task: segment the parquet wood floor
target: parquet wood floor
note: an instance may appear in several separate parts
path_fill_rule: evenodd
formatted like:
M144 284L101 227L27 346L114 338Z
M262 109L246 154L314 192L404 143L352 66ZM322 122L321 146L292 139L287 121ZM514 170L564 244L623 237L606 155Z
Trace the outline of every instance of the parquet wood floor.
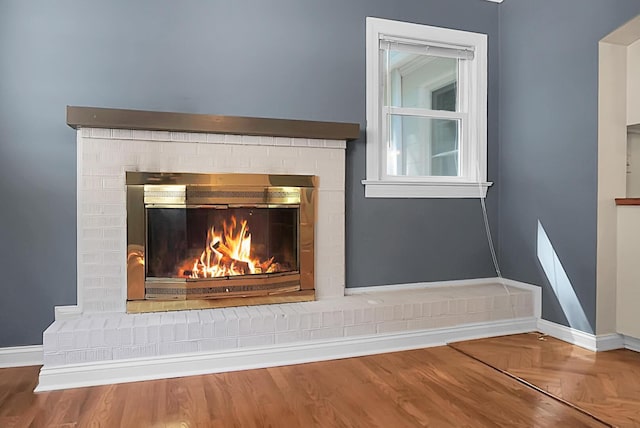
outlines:
M31 392L37 381L38 367L0 369L0 427L231 427L417 427L601 427L605 425L571 407L549 397L449 347L426 349L299 365L201 376L76 389L35 394Z
M575 406L599 419L615 426L628 427L640 427L640 353L627 350L618 350L596 353L577 347L556 339L538 334L523 334L455 343L450 346L497 369L531 384L548 393Z

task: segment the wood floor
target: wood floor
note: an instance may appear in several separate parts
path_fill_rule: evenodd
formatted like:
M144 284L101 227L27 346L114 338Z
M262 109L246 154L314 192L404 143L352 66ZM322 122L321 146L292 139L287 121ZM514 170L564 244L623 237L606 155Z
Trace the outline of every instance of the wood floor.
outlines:
M419 350L283 367L173 379L84 388L35 394L31 393L37 381L38 367L0 369L0 427L77 427L92 426L115 427L405 427L425 426L440 427L608 427L611 422L601 422L579 410L540 392L451 347L439 347ZM590 394L598 398L610 393L618 394L626 405L639 399L638 382L619 391L616 382L621 381L616 373L603 391L589 386L579 398L584 401ZM505 338L494 347L497 362L512 364L514 359L503 359L504 346L513 341L516 352L525 343L550 344L550 340L543 342L533 335L525 335L527 340L523 342L518 335ZM575 354L582 358L581 349L568 345L572 351L560 357L557 368L572 371ZM538 356L527 357L525 352L517 352L522 362L547 361L547 355L531 346L528 351ZM473 353L481 342L467 342L455 345ZM624 364L637 365L638 359L624 357ZM485 356L491 357L489 345Z
M525 334L455 343L450 346L507 374L528 383L553 396L565 401L602 421L615 426L631 426L640 427L640 353L627 350L618 350L596 353L577 347L556 339L538 334Z

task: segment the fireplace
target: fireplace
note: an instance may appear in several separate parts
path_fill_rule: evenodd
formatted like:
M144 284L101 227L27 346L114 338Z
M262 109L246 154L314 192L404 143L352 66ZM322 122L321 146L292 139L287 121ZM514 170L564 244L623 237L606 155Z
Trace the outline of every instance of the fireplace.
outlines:
M247 305L288 301L312 300L314 296L314 245L316 176L306 175L244 174L152 173L131 171L126 173L127 199L127 287L128 309L133 312L170 309L170 301L187 301L186 308ZM163 302L158 305L135 306L138 301ZM175 309L185 309L184 302Z

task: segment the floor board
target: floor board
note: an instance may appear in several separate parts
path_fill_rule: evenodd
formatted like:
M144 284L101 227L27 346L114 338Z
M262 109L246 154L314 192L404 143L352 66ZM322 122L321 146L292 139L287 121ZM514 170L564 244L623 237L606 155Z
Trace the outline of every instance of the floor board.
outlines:
M90 426L125 427L170 426L203 427L215 426L228 427L314 427L408 427L423 426L446 427L537 427L564 426L597 427L606 425L495 370L449 347L426 349L299 365L191 377L74 389L35 394L31 392L37 381L38 367L0 369L0 427L77 427Z
M534 333L508 336L454 343L450 346L496 369L530 384L556 397L569 403L599 419L615 426L640 427L640 353L627 350L618 350L595 353L553 338Z

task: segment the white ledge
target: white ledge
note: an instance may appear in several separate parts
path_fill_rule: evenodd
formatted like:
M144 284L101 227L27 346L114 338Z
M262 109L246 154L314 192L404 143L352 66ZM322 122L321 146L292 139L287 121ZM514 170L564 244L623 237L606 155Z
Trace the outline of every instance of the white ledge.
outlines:
M488 187L492 185L492 182L439 182L389 181L361 180L365 187L365 197L370 198L485 198Z

